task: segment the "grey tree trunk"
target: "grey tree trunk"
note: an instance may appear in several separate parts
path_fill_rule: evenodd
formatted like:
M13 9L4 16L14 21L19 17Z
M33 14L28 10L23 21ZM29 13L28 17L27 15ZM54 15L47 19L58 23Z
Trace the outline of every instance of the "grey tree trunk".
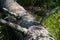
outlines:
M28 13L21 5L19 5L15 0L0 0L0 8L2 8L3 10L5 10L4 12L5 12L5 14L6 14L10 16L6 16L4 19L7 19L8 18L10 20L10 22L12 22L12 23L7 22L7 20L6 21L3 20L3 21L0 20L0 23L4 23L5 25L7 24L15 29L18 29L19 30L19 32L15 30L14 30L17 37L18 37L19 40L54 40L54 39L47 30L44 26L40 26L40 23L38 21L36 21L35 17L32 16L31 14ZM13 25L14 22L17 26ZM6 17L8 17L6 18ZM21 32L20 32L21 31ZM26 34L25 34L26 33Z

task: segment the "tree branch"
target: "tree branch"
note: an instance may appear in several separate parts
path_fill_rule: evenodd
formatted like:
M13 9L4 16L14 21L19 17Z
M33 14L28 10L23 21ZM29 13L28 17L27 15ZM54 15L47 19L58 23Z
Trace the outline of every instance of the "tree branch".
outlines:
M4 19L0 19L0 24L6 25L11 27L12 28L16 29L17 30L26 34L27 34L28 30L28 29L22 27L16 24L9 22L5 21Z
M55 13L60 7L60 6L58 6L53 9L47 12L46 15L43 16L40 22L41 25L44 25L44 23L47 17L50 16L50 15Z
M46 16L48 16L56 12L60 7L60 6L59 6L55 7L55 8L51 10L46 13Z

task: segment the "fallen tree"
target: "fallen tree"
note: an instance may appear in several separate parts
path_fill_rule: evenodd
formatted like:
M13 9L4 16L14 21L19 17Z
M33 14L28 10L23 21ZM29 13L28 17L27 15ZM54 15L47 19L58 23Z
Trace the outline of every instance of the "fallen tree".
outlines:
M7 25L8 27L11 27L11 28L16 29L14 30L19 40L54 40L54 38L50 35L50 33L47 31L47 29L42 25L44 21L43 20L45 20L46 17L49 16L51 13L54 13L60 7L54 8L55 9L49 12L47 12L46 15L43 18L41 22L41 23L37 21L36 20L35 17L32 16L31 14L28 13L22 6L20 5L15 0L0 0L0 3L1 5L0 6L1 9L4 9L2 11L4 11L4 14L6 15L3 19L0 19L0 24ZM7 19L9 19L7 20ZM16 30L18 30L16 31ZM24 33L22 34L22 33ZM2 3L3 3L3 4ZM25 36L24 35L25 35Z

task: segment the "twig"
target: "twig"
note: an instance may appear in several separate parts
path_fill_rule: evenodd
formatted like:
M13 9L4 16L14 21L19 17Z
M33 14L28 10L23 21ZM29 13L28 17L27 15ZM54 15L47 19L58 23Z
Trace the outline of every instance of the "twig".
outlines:
M60 7L60 6L58 6L53 9L47 12L46 15L43 16L40 22L40 25L44 25L44 23L47 17L50 16L50 15L55 13Z

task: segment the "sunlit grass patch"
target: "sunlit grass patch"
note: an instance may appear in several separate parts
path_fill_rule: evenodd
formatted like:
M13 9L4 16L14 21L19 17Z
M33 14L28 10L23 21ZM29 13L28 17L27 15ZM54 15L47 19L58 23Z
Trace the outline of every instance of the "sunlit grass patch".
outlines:
M60 9L58 12L54 14L47 18L45 24L48 29L56 40L60 40Z

